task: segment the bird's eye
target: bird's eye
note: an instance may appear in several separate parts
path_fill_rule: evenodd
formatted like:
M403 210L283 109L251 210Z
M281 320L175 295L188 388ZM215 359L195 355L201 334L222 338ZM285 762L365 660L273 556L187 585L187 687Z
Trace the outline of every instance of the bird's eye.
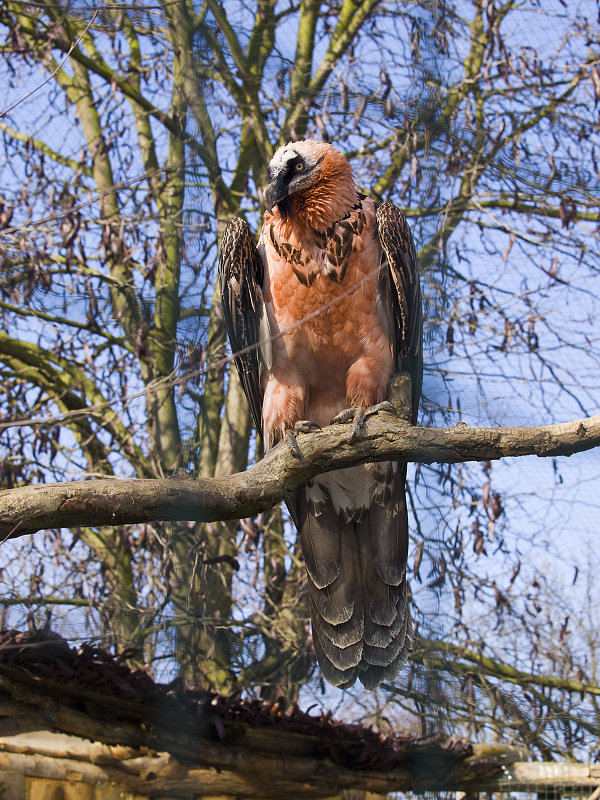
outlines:
M301 161L296 163L295 168L296 171L299 172L303 170L305 165L304 166L304 162Z

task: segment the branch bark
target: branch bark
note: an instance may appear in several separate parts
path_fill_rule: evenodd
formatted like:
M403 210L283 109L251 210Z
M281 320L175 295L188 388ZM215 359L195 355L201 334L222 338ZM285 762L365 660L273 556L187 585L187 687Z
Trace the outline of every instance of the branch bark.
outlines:
M211 521L242 518L255 515L285 498L289 493L318 474L367 462L389 460L448 463L489 460L534 454L540 457L567 456L600 446L600 415L549 426L501 428L470 428L464 424L444 429L410 426L393 415L381 413L366 420L364 436L353 443L351 425L331 425L319 432L298 436L302 457L298 460L284 442L274 448L261 460L246 471L229 476L195 480L184 474L166 479L115 479L27 486L0 492L0 536L5 540L47 528L133 524L156 520L184 520Z

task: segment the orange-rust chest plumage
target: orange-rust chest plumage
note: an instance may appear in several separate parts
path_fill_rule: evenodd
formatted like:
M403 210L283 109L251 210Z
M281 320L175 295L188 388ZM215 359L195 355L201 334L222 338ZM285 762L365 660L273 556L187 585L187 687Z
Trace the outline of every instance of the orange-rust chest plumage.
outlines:
M264 294L272 333L274 333L272 373L284 382L291 373L300 374L308 387L306 412L313 418L323 419L334 409L344 407L348 401L370 403L380 400L392 369L392 360L389 341L379 318L377 302L381 253L376 231L374 202L370 199L361 197L346 215L321 232L289 222L284 223L279 216L266 215L261 241L265 266ZM349 369L362 359L369 361L360 375L360 388L353 390L348 384Z
M365 198L360 200L348 215L322 232L287 224L273 217L266 220L263 235L265 262L265 296L273 321L283 334L288 355L292 357L295 342L310 343L313 348L343 347L344 343L350 344L359 323L372 327L376 306L379 248L375 233L373 202Z

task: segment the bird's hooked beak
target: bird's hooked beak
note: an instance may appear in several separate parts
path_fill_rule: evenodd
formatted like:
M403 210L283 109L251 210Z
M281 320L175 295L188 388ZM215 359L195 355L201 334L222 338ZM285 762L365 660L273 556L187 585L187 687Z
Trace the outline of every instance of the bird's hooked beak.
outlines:
M267 210L272 213L273 208L276 204L280 214L284 222L291 213L291 205L288 199L288 184L283 173L281 173L268 183L263 192L264 203Z
M277 202L277 192L276 179L267 184L264 189L263 192L264 203L267 210L271 213L274 206Z

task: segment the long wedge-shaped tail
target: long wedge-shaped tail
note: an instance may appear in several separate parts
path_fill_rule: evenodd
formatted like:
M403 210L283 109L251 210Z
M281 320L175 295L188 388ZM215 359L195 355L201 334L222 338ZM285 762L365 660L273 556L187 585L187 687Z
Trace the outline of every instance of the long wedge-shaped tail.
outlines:
M368 690L394 678L406 660L410 648L409 617L406 581L408 529L405 489L406 465L391 462L364 465L320 475L296 492L290 503L290 508L297 520L301 545L307 569L314 647L324 677L331 683L342 688L350 687L358 678Z

